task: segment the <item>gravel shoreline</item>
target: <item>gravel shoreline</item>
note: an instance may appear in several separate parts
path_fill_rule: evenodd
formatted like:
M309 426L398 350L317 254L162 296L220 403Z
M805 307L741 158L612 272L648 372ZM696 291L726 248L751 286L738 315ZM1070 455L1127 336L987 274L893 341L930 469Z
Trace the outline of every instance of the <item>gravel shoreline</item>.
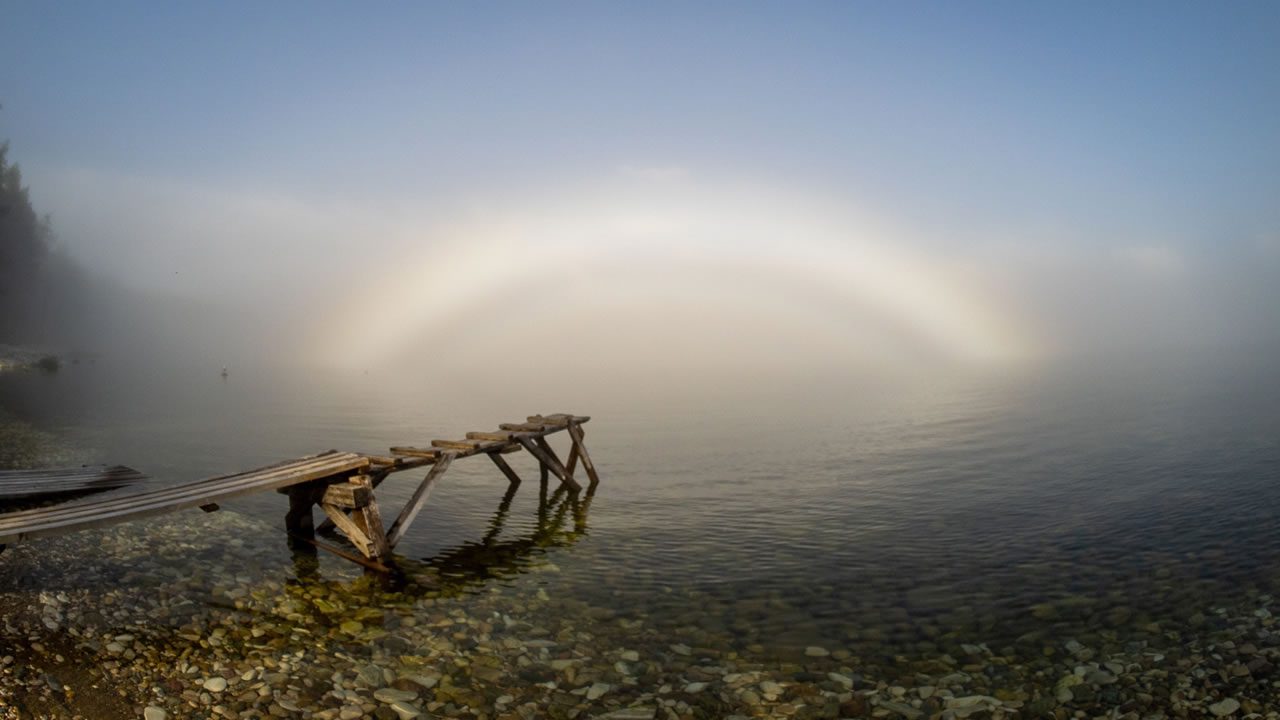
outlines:
M535 718L718 718L745 717L837 718L1051 718L1280 717L1280 690L1270 679L1280 656L1271 596L1259 595L1247 607L1219 608L1131 628L1097 630L1064 640L1032 632L1004 648L963 642L929 657L859 657L833 642L785 652L759 647L735 650L723 636L557 596L551 562L503 586L461 593L426 573L398 592L339 564L316 580L297 578L285 553L269 554L239 538L265 532L261 524L231 511L208 515L189 513L12 547L0 557L0 718L302 718L329 719L454 717L531 720ZM1071 611L1067 601L1062 608L1036 607L1039 617Z

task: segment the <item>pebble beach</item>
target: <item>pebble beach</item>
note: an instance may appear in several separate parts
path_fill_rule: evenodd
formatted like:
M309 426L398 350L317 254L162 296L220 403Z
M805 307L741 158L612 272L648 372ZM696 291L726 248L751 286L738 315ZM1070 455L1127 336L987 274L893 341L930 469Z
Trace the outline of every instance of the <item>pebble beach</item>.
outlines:
M1273 597L1259 594L1247 607L1207 607L1180 618L1131 624L1127 618L1085 619L1080 633L1067 639L1034 631L1003 645L952 641L940 636L929 656L865 652L866 643L829 642L781 652L725 634L587 603L557 592L558 567L551 558L509 583L459 588L439 574L423 571L396 588L341 564L323 566L319 577L308 577L282 553L266 561L255 543L238 539L270 532L257 522L232 512L184 514L10 547L0 563L0 702L3 718L315 718L321 720L448 718L608 718L613 720L719 718L1121 718L1280 717L1280 689L1268 678L1280 655ZM1079 602L1033 609L1045 622L1080 611Z

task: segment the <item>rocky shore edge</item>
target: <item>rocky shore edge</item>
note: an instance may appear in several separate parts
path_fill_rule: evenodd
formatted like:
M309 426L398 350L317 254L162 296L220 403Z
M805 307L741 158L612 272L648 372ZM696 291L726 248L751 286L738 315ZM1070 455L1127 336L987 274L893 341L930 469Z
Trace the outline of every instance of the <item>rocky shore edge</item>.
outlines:
M550 564L509 586L468 594L428 589L431 577L409 591L391 592L360 576L316 581L289 579L290 566L262 561L252 544L233 540L255 522L232 512L206 516L162 519L10 548L0 565L0 718L308 718L334 720L461 717L494 719L591 718L618 720L721 718L1120 718L1280 717L1280 687L1271 680L1280 652L1271 596L1257 595L1247 607L1217 608L1128 630L1101 629L1063 640L1032 633L1005 647L960 642L931 657L858 656L840 647L740 648L696 627L660 627L648 619L560 596L539 575L556 573ZM45 590L30 586L47 572L60 579ZM194 554L200 563L184 567L175 557ZM200 545L198 537L218 538L217 544Z

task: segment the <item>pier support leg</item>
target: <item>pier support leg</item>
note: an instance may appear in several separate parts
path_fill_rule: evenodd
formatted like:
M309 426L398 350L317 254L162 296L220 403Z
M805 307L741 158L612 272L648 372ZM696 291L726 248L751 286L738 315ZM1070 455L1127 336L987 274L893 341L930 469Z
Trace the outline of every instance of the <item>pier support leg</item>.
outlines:
M556 455L544 438L539 437L532 440L526 437L518 437L517 439L523 447L542 463L544 473L548 469L560 479L563 485L567 486L572 490L580 490L581 486L568 474Z
M521 482L521 478L501 456L497 453L488 453L488 455L493 462L503 473L508 479L512 486L518 486Z
M579 424L571 422L568 426L568 431L573 443L573 449L571 455L570 473L572 473L572 460L580 458L590 480L591 488L599 484L599 477L585 446L583 429Z
M370 541L368 557L375 560L389 558L391 554L391 546L383 526L378 505L373 492L372 479L366 475L352 477L350 482L364 488L368 488L369 496L368 503L363 507L356 510L352 515L355 525L361 529Z
M447 470L455 456L453 453L442 453L393 523L387 534L388 544L393 547L397 544L425 503L435 482Z
M320 506L328 518L362 555L366 559L374 562L390 558L391 552L373 489L373 478L367 475L354 475L345 482L334 483L326 487L320 501Z
M315 503L314 489L304 484L288 488L289 509L285 517L285 525L288 536L288 546L292 556L296 574L300 579L315 576L318 572L318 564L317 549L314 543L315 534L312 508Z
M308 485L299 485L289 488L289 509L285 518L286 529L291 537L291 548L296 539L314 539L314 524L312 510L315 500L313 491Z

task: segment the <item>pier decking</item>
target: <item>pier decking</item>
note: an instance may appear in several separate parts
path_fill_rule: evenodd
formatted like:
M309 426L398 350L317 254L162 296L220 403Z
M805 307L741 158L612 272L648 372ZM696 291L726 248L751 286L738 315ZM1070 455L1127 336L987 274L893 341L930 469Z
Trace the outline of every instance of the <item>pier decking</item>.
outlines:
M146 478L141 472L124 466L107 466L100 465L71 468L53 468L26 470L0 471L0 507L8 501L93 493L126 487Z
M0 545L71 532L195 507L214 512L219 501L273 489L289 496L289 508L285 518L286 530L295 539L379 569L385 569L393 550L427 502L430 492L455 460L486 454L513 486L522 480L502 455L525 450L539 462L541 482L554 474L564 489L574 493L582 489L574 474L580 463L593 488L600 479L584 444L583 426L590 417L556 414L528 416L525 422L501 424L498 431L469 431L463 439L436 439L427 446L396 446L385 456L333 451L286 461L254 470L155 489L117 492L85 501L0 515ZM384 525L374 490L392 474L429 466L429 470L388 528ZM314 510L318 505L326 517L323 526L336 527L360 554L353 555L315 539ZM562 462L546 437L565 431L571 440L567 460ZM111 478L141 478L140 474L126 468L112 469ZM35 476L26 476L22 488L38 484Z

